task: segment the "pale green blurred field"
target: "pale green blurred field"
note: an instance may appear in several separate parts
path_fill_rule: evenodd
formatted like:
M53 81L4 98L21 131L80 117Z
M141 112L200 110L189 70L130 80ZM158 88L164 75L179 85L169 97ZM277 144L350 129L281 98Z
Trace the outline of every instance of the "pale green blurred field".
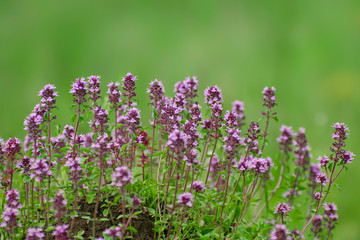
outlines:
M271 123L271 138L277 137L280 124L306 128L310 145L315 159L321 154L328 153L333 123L338 121L348 123L351 131L348 147L359 156L360 132L360 2L355 0L333 1L221 1L206 0L178 1L71 1L13 1L0 0L0 136L6 139L13 136L24 137L23 121L38 101L37 93L45 83L54 83L59 90L58 107L58 122L63 125L70 120L71 96L67 93L74 78L93 74L101 75L104 83L120 80L128 71L138 76L137 87L138 98L143 117L142 122L146 124L150 115L145 92L149 82L156 78L164 82L168 94L172 94L173 84L189 75L197 75L200 82L200 91L210 84L217 84L223 89L225 104L227 108L234 99L245 101L247 120L258 120L261 107L261 91L265 85L275 86L277 90L279 123ZM339 179L342 187L342 193L335 189L329 199L338 203L340 220L334 239L360 239L360 165L358 158ZM271 148L277 147L273 141Z

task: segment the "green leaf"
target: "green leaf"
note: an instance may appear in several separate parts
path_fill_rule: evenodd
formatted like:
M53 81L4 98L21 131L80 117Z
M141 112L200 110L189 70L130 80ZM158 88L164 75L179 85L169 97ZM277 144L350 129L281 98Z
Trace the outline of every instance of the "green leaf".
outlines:
M90 216L83 216L80 218L87 220L91 220Z
M31 180L30 176L25 175L24 177L23 175L23 182L25 183L30 181Z
M103 212L103 215L106 217L108 215L109 211L108 207L107 210L106 208Z
M134 227L130 226L128 226L127 230L129 230L135 233L137 233L137 231Z
M100 218L99 221L109 221L109 219L107 218Z

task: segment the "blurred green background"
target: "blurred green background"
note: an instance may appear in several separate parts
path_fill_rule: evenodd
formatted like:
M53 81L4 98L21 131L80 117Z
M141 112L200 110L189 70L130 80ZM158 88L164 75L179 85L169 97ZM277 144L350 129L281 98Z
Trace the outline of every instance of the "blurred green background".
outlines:
M1 0L0 6L0 136L5 139L15 136L24 139L23 121L39 100L38 91L47 83L54 83L59 91L58 106L58 122L63 125L71 120L71 97L68 93L72 81L81 76L101 75L103 83L120 80L128 71L138 76L137 89L139 104L142 111L142 122L147 125L150 114L145 91L149 82L157 78L164 82L168 95L172 94L173 84L189 75L197 75L200 83L200 94L207 85L218 84L223 90L225 107L229 108L232 101L238 99L245 102L247 120L257 121L261 110L261 90L266 86L275 86L277 91L279 123L271 122L270 140L276 138L281 124L291 125L296 129L301 126L306 128L309 142L315 160L320 154L329 153L333 123L338 121L347 123L351 131L348 147L358 155L360 154L357 147L360 143L360 1L353 0L333 1L216 1L210 0L170 1L9 1ZM328 200L334 200L339 208L339 221L334 239L360 239L360 173L360 165L357 159L338 179L342 187L341 193L335 187Z

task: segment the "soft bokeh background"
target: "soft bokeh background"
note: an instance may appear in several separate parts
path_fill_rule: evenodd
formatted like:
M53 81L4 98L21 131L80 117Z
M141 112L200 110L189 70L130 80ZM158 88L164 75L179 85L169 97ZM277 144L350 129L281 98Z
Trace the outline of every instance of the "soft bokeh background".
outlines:
M143 123L147 123L150 115L145 92L149 82L156 78L164 82L168 94L172 94L173 84L189 75L197 75L200 82L200 93L208 85L217 84L222 88L227 109L234 99L245 101L247 119L257 121L261 107L261 91L264 86L276 86L277 90L279 123L271 123L272 140L276 137L281 124L291 125L296 129L301 126L306 128L310 145L313 150L314 159L321 154L327 153L331 142L332 124L338 121L348 123L352 133L347 146L359 156L360 132L360 0L326 1L217 1L209 0L199 1L23 1L0 1L0 134L4 139L15 136L24 138L23 121L39 100L37 93L47 82L57 85L60 96L58 100L58 122L63 125L69 121L71 97L68 93L71 83L75 78L92 74L101 75L104 83L120 80L128 71L138 76L137 89L139 103L142 110ZM334 239L360 239L360 173L359 159L338 179L342 187L341 193L335 188L329 198L338 204L340 220Z

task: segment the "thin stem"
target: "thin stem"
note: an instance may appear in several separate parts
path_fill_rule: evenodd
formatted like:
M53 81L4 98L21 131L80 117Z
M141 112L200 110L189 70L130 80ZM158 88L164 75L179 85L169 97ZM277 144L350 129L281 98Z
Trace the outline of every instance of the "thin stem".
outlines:
M213 157L216 149L218 138L217 133L218 129L216 129L215 138L215 142L213 150L211 156L209 163L208 171L207 174L205 182L205 186L208 180L209 175L212 162Z

